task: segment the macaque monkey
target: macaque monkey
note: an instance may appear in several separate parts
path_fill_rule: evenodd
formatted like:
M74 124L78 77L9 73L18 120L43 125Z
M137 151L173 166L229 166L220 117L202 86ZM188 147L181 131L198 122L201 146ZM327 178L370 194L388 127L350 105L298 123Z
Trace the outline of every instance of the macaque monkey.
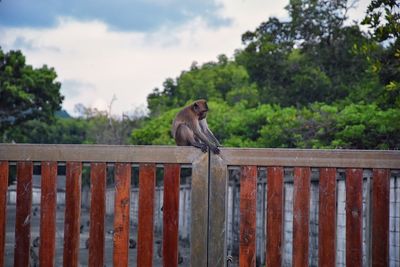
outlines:
M218 146L221 146L219 142L213 134L208 127L206 119L208 108L206 100L201 99L194 102L188 106L184 107L181 111L179 111L174 120L172 126L172 134L178 146L184 146L191 145L195 147L200 148L202 152L206 152L208 147L215 155L220 153Z

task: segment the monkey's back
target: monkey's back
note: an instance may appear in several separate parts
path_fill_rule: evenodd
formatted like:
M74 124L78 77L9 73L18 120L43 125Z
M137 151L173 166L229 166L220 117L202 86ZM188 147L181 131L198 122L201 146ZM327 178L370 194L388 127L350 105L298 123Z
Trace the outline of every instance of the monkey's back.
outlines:
M176 132L180 125L182 124L186 124L189 122L191 122L191 119L189 115L187 115L193 113L193 112L190 106L186 106L188 107L185 107L178 112L173 121L172 126L171 133L174 139L176 136Z

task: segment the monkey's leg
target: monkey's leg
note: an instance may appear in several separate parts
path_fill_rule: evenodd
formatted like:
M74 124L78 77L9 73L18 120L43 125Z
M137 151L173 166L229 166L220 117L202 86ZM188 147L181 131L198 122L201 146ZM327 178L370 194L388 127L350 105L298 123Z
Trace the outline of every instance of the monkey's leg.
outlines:
M186 125L181 124L178 128L176 134L176 142L178 146L184 146L189 145L193 146L202 150L202 152L207 152L207 145L203 143L201 143L197 140L196 139L192 130Z

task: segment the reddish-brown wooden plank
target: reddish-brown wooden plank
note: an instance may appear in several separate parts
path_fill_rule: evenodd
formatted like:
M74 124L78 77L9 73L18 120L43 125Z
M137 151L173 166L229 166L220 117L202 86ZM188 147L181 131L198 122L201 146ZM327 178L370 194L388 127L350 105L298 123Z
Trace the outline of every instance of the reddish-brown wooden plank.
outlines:
M115 168L115 199L114 206L115 204L114 215L114 233L113 240L114 244L113 257L113 262L115 267L128 267L128 256L129 234L129 226L130 196L131 174L131 165L128 163L116 163Z
M240 193L240 235L239 258L239 266L244 267L256 266L256 207L257 185L257 166L241 166Z
M104 231L105 215L105 198L106 176L106 163L91 163L90 177L91 185L91 198L90 209L89 252L89 266L104 266L104 257L105 235Z
M29 266L30 254L30 228L31 216L32 194L32 184L33 166L32 162L17 162L17 204L16 211L15 234L14 266L19 267L24 267Z
M309 221L310 199L310 176L311 172L309 167L295 167L294 170L294 178L293 201L293 247L292 264L294 267L299 266L308 266L309 240Z
M283 227L283 178L284 174L283 171L283 167L268 167L267 170L267 230L266 259L267 266L281 266L282 262L282 249Z
M346 169L346 266L362 266L362 179L363 169Z
M372 204L372 266L389 266L389 207L390 185L390 169L374 169L373 172Z
M78 162L66 162L66 185L65 208L64 235L64 244L63 263L64 267L78 267L79 246L80 224L81 196L81 183L82 167L82 163Z
M56 220L56 203L57 199L56 196L57 162L42 162L41 167L41 196L40 239L39 258L40 262L40 266L54 266L55 262L55 242Z
M336 168L320 168L319 193L319 210L318 251L319 258L318 259L319 266L323 267L336 266L336 248L335 244L336 238Z
M164 185L163 208L163 266L177 266L178 262L178 236L179 214L179 197L180 169L180 164L165 164L164 169Z
M4 267L4 251L5 247L6 215L7 198L8 180L9 172L8 163L7 161L0 161L0 267Z
M153 254L153 227L154 205L155 177L155 164L140 164L139 171L139 215L138 236L137 267L149 267L153 266L152 262Z

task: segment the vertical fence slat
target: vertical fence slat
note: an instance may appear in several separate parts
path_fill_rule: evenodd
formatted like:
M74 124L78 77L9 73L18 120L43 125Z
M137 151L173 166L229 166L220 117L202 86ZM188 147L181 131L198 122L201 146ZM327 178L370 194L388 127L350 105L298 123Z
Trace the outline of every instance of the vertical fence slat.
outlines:
M240 236L239 259L239 265L243 267L251 266L256 267L256 207L257 185L257 166L241 166L240 193Z
M32 184L33 166L32 162L17 162L17 204L16 211L15 234L14 266L18 267L20 266L22 267L29 266L30 254L30 228L31 216L32 194Z
M281 266L282 260L282 250L283 228L283 207L284 203L283 192L283 179L284 175L283 171L283 167L268 167L267 170L267 235L266 256L266 260L267 266Z
M55 242L56 220L56 216L57 194L56 188L57 170L57 162L41 162L41 202L40 225L40 241L39 256L40 266L54 266L55 262Z
M164 184L163 207L163 250L163 266L177 266L178 262L178 237L179 215L179 201L180 179L180 164L164 164Z
M227 167L220 155L210 154L209 190L209 227L208 250L208 266L219 267L226 266L226 228L227 206Z
M153 249L154 206L155 182L155 164L140 164L139 171L139 217L138 234L137 267L152 267Z
M319 257L318 260L319 266L327 267L336 265L335 261L336 257L336 248L335 244L336 236L336 168L320 168L319 193L319 205L318 242L318 253Z
M131 165L127 163L116 163L115 168L115 199L114 206L115 204L114 215L114 233L113 240L114 244L113 257L113 263L115 267L128 267L128 252L129 240L130 196L131 174Z
M190 254L192 267L200 267L207 266L207 245L208 223L208 158L208 154L205 153L197 159L193 164L192 175L192 184L191 207L191 227L190 242L191 250Z
M4 266L5 239L6 223L6 217L7 197L8 181L9 171L8 162L6 161L0 161L0 267Z
M310 176L311 172L309 167L295 167L294 170L294 178L293 201L293 245L292 243L293 251L293 258L292 262L294 267L299 266L308 266L309 240L309 224L310 202Z
M347 168L346 171L346 266L362 266L362 179L363 169L351 169Z
M390 169L374 169L373 172L372 204L372 266L389 266L389 212L390 178Z
M104 266L104 257L105 235L104 229L105 217L105 198L106 176L106 163L91 163L90 177L91 185L90 219L89 253L89 266Z
M81 198L81 183L82 167L82 163L78 162L66 162L66 185L65 208L64 233L64 242L63 265L65 267L78 267L79 246L80 224Z

